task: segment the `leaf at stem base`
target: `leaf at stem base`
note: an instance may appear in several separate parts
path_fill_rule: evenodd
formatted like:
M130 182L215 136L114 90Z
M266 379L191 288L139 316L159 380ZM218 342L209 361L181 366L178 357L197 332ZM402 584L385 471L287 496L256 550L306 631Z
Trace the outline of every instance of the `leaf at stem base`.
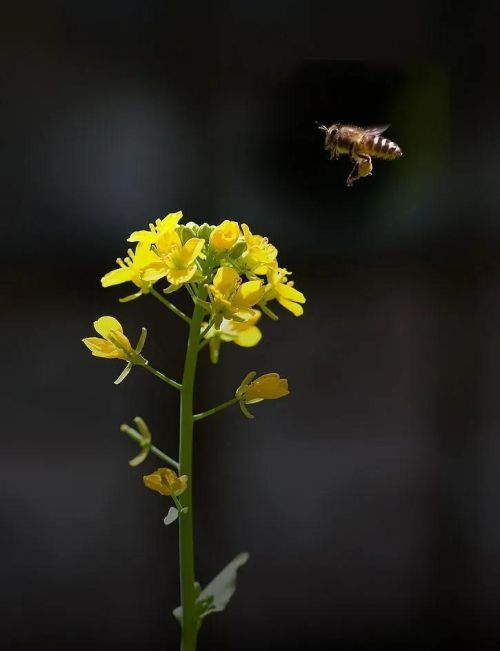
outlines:
M198 629L201 625L203 618L212 613L224 610L236 590L237 570L249 560L249 553L240 553L204 588L196 599L198 626ZM182 627L182 607L180 606L173 610L174 615Z

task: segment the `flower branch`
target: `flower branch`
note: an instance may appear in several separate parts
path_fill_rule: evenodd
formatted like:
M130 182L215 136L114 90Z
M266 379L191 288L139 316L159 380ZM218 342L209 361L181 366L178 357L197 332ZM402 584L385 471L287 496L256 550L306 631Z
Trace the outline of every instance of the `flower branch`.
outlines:
M141 364L142 367L149 372L177 390L181 390L183 385L170 378L160 371L154 368L146 361L144 364Z
M213 408L203 412L194 415L192 419L196 422L205 418L213 415L237 403L238 403L239 399L235 397Z
M175 314L185 322L189 325L190 323L190 318L158 292L153 286L150 291L150 292L154 297Z

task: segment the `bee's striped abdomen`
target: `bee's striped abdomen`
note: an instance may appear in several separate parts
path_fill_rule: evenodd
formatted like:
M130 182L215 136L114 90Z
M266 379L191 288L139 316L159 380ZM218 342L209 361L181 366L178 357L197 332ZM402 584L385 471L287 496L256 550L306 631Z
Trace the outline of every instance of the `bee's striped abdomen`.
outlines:
M372 156L383 159L392 160L402 156L402 152L399 146L392 141L380 135L370 136L364 139L364 145L368 153Z

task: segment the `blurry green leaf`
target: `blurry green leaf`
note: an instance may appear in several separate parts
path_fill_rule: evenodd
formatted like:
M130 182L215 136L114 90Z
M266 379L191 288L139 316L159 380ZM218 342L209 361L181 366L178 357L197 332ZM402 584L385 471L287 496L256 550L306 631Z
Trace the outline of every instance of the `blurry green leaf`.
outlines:
M115 386L121 383L127 376L132 368L132 363L129 362L126 366L122 372L114 382Z
M228 254L230 258L236 259L240 257L246 250L247 247L245 242L243 241L238 243L230 250Z
M148 455L150 450L150 446L144 446L140 453L135 457L128 462L131 467L135 467L139 465L146 459Z
M211 232L214 230L215 226L207 224L208 223L204 223L199 226L197 236L200 238L205 239L206 242L208 242L210 237Z
M139 431L143 438L145 443L150 444L152 440L152 436L150 431L145 421L140 417L138 416L133 419Z
M185 244L190 238L196 237L196 232L197 228L195 223L190 222L186 225L179 225L177 228L177 234L178 234L182 244Z
M162 290L164 294L169 294L178 291L183 285L181 284L175 285L171 284L170 286Z
M122 298L118 298L120 303L125 303L129 302L138 298L142 295L142 291L140 290L139 292L132 294Z
M263 303L258 305L262 310L270 319L275 320L279 320L279 317Z
M197 609L198 625L200 626L204 617L214 612L219 612L225 609L236 589L237 570L249 560L249 553L239 553L201 592L196 601ZM182 607L180 606L173 610L174 615L182 626Z
M147 334L147 329L144 327L142 327L141 332L141 334L136 347L136 353L140 354L144 346L146 340Z

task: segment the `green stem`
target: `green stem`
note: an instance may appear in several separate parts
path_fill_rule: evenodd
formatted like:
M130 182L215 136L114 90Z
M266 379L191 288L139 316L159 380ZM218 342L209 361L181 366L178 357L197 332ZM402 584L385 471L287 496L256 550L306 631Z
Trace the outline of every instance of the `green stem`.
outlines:
M141 366L148 371L160 379L176 389L181 390L182 386L181 384L173 380L161 372L155 369L148 364L142 364Z
M183 320L188 324L190 324L190 318L186 315L179 309L173 304L165 298L165 297L152 287L150 293L158 300L175 314Z
M182 506L187 508L187 512L179 520L180 589L183 618L181 651L195 651L196 647L198 622L196 617L195 606L196 597L195 584L192 495L193 487L192 467L193 447L193 397L200 331L204 313L202 308L199 304L195 303L190 326L182 383L180 407L180 438L179 451L180 473L189 476L188 487L181 497Z
M173 467L174 469L179 470L179 463L170 457L155 446L151 444L150 448L150 452ZM134 429L125 424L120 426L120 430L142 446L145 441L141 434Z
M194 421L197 421L207 417L215 414L237 403L239 399L233 398L215 407L204 412L199 413L194 415L193 418Z

